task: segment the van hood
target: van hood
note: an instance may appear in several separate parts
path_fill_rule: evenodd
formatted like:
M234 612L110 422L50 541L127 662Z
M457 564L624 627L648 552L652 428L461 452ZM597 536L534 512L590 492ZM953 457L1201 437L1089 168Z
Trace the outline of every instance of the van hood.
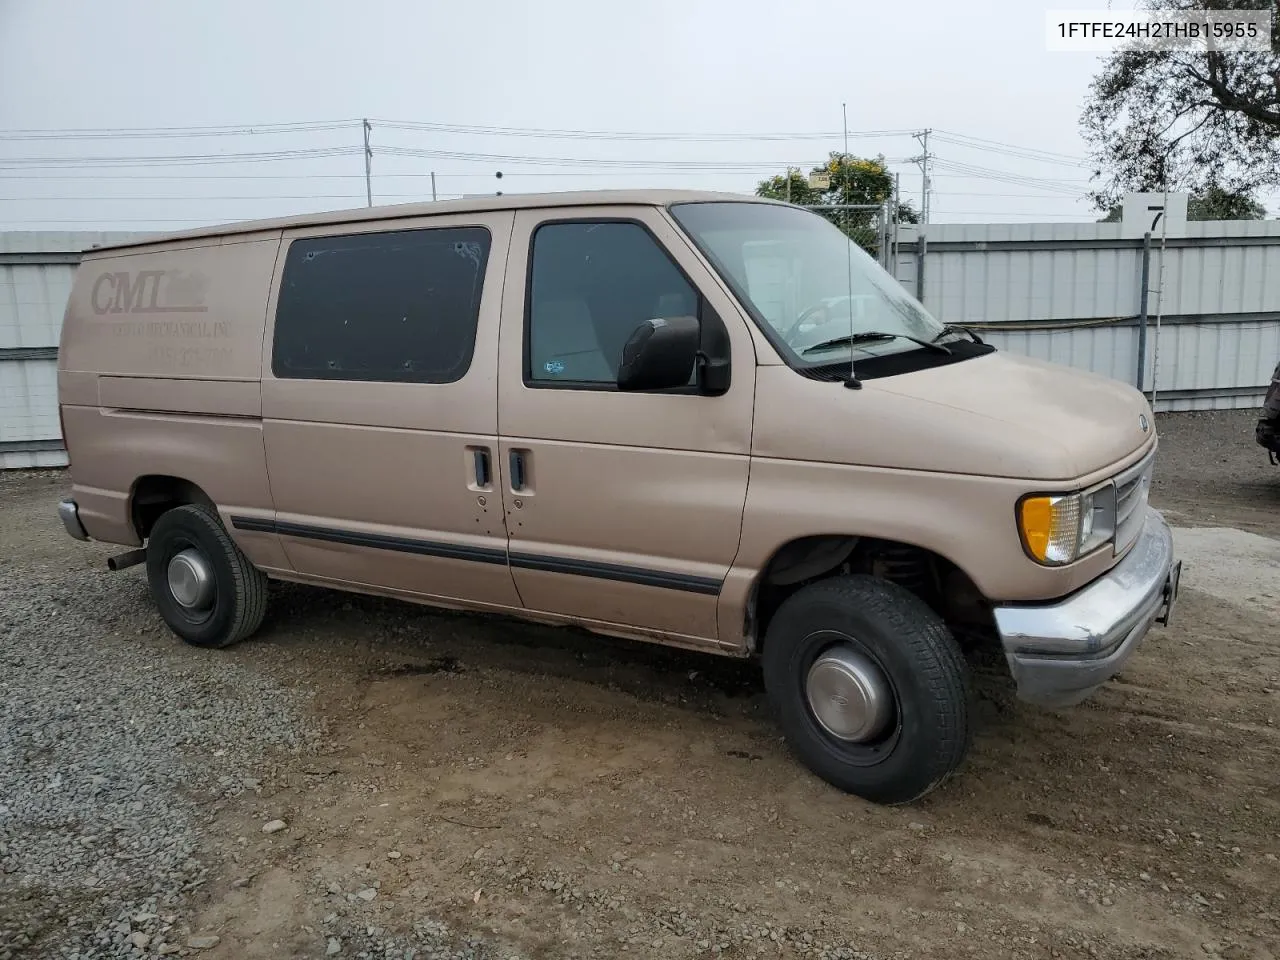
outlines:
M811 381L788 368L761 367L754 447L756 454L891 468L1043 480L1073 480L1110 467L1152 441L1155 423L1146 396L1123 382L1057 364L998 351L951 364L865 381L862 391ZM811 415L800 430L792 417L807 407Z
M1121 381L1054 363L998 351L983 357L877 381L882 390L893 395L927 402L1024 430L1032 431L1060 443L1075 475L1083 475L1116 462L1150 439L1153 420L1145 395Z

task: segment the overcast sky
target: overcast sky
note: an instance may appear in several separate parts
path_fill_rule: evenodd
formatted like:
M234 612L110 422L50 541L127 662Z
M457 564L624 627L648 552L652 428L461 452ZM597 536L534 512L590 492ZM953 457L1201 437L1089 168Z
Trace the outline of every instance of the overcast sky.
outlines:
M152 229L365 204L360 118L372 118L374 202L430 198L433 170L439 195L651 185L753 191L756 181L791 164L806 168L842 146L841 104L846 101L851 152L888 157L908 199L920 206L919 144L909 132L933 128L933 221L1056 222L1097 217L1078 197L1087 188L1088 168L1069 162L1085 153L1076 125L1099 55L1045 51L1045 10L1060 7L1106 10L1107 0L1043 3L1032 0L918 0L894 3L737 0L490 0L468 4L435 0L0 0L0 229ZM194 136L66 136L68 131L272 125L309 123L308 129ZM618 139L528 135L544 130L698 134L707 139ZM154 157L204 158L248 153L275 156L254 162L155 162ZM523 134L396 127L391 124L523 129ZM105 157L129 158L129 166L103 164ZM1132 0L1113 0L1112 9L1132 9ZM31 139L38 130L58 132L55 138Z

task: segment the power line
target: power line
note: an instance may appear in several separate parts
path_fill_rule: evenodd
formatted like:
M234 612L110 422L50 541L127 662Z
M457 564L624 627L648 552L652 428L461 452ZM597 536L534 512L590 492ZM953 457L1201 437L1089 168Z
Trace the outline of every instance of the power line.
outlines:
M108 157L16 157L0 158L0 169L21 169L44 168L53 169L130 166L223 164L228 163L251 163L293 159L308 159L346 156L362 152L360 147L353 146L243 153Z
M48 157L18 157L0 158L0 169L54 169L162 165L190 165L263 162L277 160L327 158L367 153L364 146L335 146L321 148L239 153L136 156ZM550 157L532 155L484 153L418 148L389 145L376 149L380 155L490 163L511 163L528 165L657 168L686 170L709 169L725 171L738 170L777 170L785 165L783 161L642 159L638 158ZM901 158L891 158L885 162L903 162Z
M0 169L35 168L65 169L74 167L209 164L347 156L354 150L349 145L256 152L74 157L13 157L0 159ZM422 148L391 144L378 149L380 153L397 156L493 163L497 162L548 165L663 167L685 169L760 169L782 167L781 163L754 161L613 160L604 158L553 157ZM692 134L663 133L643 134L624 131L539 130L535 128L494 127L379 121L382 126L420 131L480 133L501 136L544 136L554 138L632 140L637 139L712 142L733 139L776 140L832 137L830 133ZM262 127L166 128L123 128L119 130L13 131L0 135L0 139L73 137L94 138L165 136L226 136L262 133L309 132L339 129L356 122L368 133L367 121L319 121ZM951 133L934 135L952 144L1032 159L1079 165L1082 161L1062 155ZM850 131L850 136L900 136L908 131Z
M131 128L84 128L16 129L0 132L0 141L90 140L105 139L151 139L188 138L322 132L343 129L359 124L359 119L348 120L318 121L254 125Z
M514 127L381 119L370 119L369 122L388 129L466 135L523 137L544 139L672 141L693 142L738 142L758 140L835 140L843 135L841 131L741 132L714 133L604 130ZM0 133L0 141L185 138L323 132L359 126L363 122L358 117L344 120L303 121L288 123L122 128L44 128L15 129ZM849 137L866 138L905 136L910 130L887 130L849 131Z
M0 181L39 179L46 183L53 181L75 183L110 181L128 183L144 182L191 183L238 181L289 181L364 180L363 174L242 175L178 176L105 176L83 175L63 177L39 177L11 176L0 172ZM1074 196L1051 190L1015 193L954 190L948 189L945 195L1002 198L1050 199L1071 200ZM521 172L517 176L527 180L571 177L576 179L625 177L624 173L596 171L551 171L547 172ZM731 174L735 171L687 171L657 170L643 172L648 177L712 177L720 173ZM64 197L59 195L44 196L0 197L9 201L72 199L81 200L111 200L124 198L110 195L96 194L91 196ZM492 180L492 174L488 172L437 172L437 180ZM429 180L432 174L427 173L378 173L378 182L392 179ZM185 197L159 197L166 200L186 199ZM149 197L130 196L129 199L142 200ZM934 175L932 180L953 178ZM393 195L375 190L375 195ZM955 176L961 181L975 178Z
M647 168L651 167L686 170L707 169L725 170L778 170L786 165L781 161L672 160L668 159L560 157L483 153L390 146L380 147L379 152L393 156L433 159L447 159L494 164L498 163L551 166L588 166L614 168Z
M249 195L163 196L54 196L32 197L0 197L0 202L84 202L89 201L154 202L167 203L196 201L299 200L344 199L357 200L362 198L360 194L271 194ZM375 195L383 198L394 197L417 197L423 195L418 193L408 194L389 194L384 193Z
M1064 154L974 137L947 131L936 131L935 135L939 140L968 148L1042 162L1079 167L1088 167L1088 161L1083 158Z
M379 172L379 183L490 178L495 167L517 166L517 174L528 179L618 177L634 174L652 177L758 176L794 166L793 162L626 157L550 156L440 148L391 143L374 147L370 140L371 128L446 137L457 135L587 142L705 143L838 141L844 131L748 132L651 132L496 126L386 119L365 121L350 119L261 124L115 128L61 128L0 131L0 142L175 140L187 138L255 138L270 134L304 136L361 128L362 142L307 148L264 150L188 152L152 155L122 149L121 155L0 157L0 180L126 182L311 181L320 185L318 192L280 195L215 195L190 197L29 196L0 198L5 203L40 203L106 201L177 203L185 202L358 200L354 194L325 192L323 181L339 184L364 178L365 200L423 199L426 193L376 193L370 163L375 152L395 165L395 159L444 161L488 167L482 172L408 170ZM1033 193L947 191L948 196L1078 200L1086 181L1041 177L938 157L925 140L925 158L887 157L888 165L925 159L922 211L928 211L933 180L982 180L1017 186ZM165 174L157 171L188 166L218 166L346 158L362 154L366 173L325 173L304 169L288 174L220 173ZM930 130L927 135L952 147L1033 162L1082 167L1086 161L1070 155L947 131ZM909 130L848 131L849 138L865 139L922 136ZM104 221L58 220L15 222L189 222L158 219ZM131 174L114 172L131 168L153 168L156 172ZM977 211L947 211L955 216L984 215Z
M544 139L712 142L778 141L795 140L835 140L844 136L844 131L729 133L692 133L613 131L482 126L377 119L373 122L382 127L403 130L474 135L525 137ZM910 135L910 130L885 130L847 131L850 138L884 138Z
M714 160L678 160L668 159L560 157L480 153L387 146L379 148L379 153L396 156L432 159L445 159L494 164L514 164L534 166L577 166L630 169L712 170L726 172L776 171L789 165L784 161ZM904 162L901 158L886 159L886 163ZM812 161L810 165L819 166L820 161Z
M1006 171L983 167L935 157L934 162L941 168L969 178L994 180L1015 185L1036 187L1049 191L1074 194L1080 192L1071 186L1072 181L1038 178Z
M368 121L388 129L427 133L549 139L625 141L720 142L834 140L844 135L844 131L740 132L677 132L518 127L383 119ZM346 119L254 124L120 128L76 128L18 129L0 132L0 141L147 139L255 136L270 134L295 134L334 131L362 125L361 119ZM937 139L959 146L1037 161L1087 167L1084 158L950 131L932 131ZM864 139L912 136L914 131L904 129L848 131L848 137Z

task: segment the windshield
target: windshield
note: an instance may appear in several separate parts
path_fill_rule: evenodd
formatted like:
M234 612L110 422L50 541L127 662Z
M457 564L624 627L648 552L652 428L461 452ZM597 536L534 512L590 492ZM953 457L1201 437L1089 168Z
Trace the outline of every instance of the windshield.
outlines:
M882 355L921 348L906 336L929 342L941 337L944 327L868 254L827 219L802 209L774 204L726 201L675 204L671 213L764 326L790 363L805 365L836 363L852 355ZM900 335L874 338L857 336L869 332Z

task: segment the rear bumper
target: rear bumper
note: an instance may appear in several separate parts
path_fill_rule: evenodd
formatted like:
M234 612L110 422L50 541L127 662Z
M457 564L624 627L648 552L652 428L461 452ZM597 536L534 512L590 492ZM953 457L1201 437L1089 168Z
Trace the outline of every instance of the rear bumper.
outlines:
M1172 533L1161 515L1149 507L1142 532L1127 555L1107 573L1067 598L1049 605L996 607L995 620L1020 699L1046 707L1062 707L1079 703L1123 668L1155 622L1167 624L1177 597L1182 562L1175 560Z
M74 500L64 499L58 503L58 515L67 533L77 540L86 541L90 539L84 528L79 516L78 506Z

